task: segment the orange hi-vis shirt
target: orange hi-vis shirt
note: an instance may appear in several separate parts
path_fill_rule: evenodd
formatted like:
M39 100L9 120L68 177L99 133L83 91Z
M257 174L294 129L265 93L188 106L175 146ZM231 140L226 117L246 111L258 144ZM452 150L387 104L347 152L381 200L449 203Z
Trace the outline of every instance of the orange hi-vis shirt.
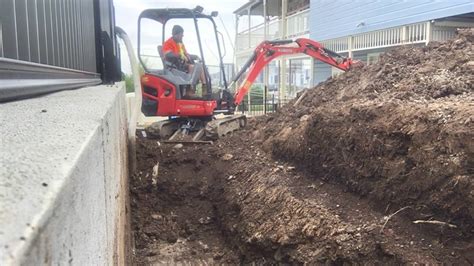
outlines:
M170 51L177 55L179 55L183 60L187 60L188 58L186 50L183 43L177 43L171 36L169 39L165 41L162 48L163 52L163 54L165 54Z

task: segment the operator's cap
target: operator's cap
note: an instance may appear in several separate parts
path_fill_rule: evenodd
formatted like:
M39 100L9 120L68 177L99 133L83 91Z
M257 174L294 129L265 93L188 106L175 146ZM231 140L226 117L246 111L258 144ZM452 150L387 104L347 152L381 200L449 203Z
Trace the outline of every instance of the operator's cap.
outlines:
M178 25L174 25L172 29L172 34L173 36L184 33L184 29L180 26Z

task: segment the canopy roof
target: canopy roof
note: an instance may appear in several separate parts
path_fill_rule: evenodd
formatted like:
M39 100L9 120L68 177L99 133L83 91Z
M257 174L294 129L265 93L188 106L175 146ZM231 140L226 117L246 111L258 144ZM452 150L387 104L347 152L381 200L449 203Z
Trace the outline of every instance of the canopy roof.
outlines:
M199 12L194 9L180 8L166 8L164 9L146 9L140 14L140 18L146 18L158 21L158 22L163 23L171 19L180 18L211 18L211 16Z

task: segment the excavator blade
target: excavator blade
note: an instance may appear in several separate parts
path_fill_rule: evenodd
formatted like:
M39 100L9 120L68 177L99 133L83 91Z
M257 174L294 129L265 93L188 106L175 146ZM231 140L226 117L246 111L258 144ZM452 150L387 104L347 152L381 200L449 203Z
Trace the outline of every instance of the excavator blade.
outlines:
M181 144L185 145L190 144L213 144L213 141L198 140L196 141L193 140L189 141L181 140L183 141L172 141L168 140L163 142L163 143L168 144Z

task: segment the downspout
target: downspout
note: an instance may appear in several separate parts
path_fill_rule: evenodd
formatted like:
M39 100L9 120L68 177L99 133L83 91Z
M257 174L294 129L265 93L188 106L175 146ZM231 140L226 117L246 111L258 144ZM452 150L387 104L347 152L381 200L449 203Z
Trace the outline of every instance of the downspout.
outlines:
M141 111L142 99L140 79L139 80L140 75L138 65L138 61L133 51L133 47L129 38L125 31L119 27L116 27L115 30L117 36L123 40L128 54L132 71L133 82L134 84L135 100L131 112L128 125L128 140L129 162L129 172L131 176L136 170L137 165L136 148L136 128L138 117Z

